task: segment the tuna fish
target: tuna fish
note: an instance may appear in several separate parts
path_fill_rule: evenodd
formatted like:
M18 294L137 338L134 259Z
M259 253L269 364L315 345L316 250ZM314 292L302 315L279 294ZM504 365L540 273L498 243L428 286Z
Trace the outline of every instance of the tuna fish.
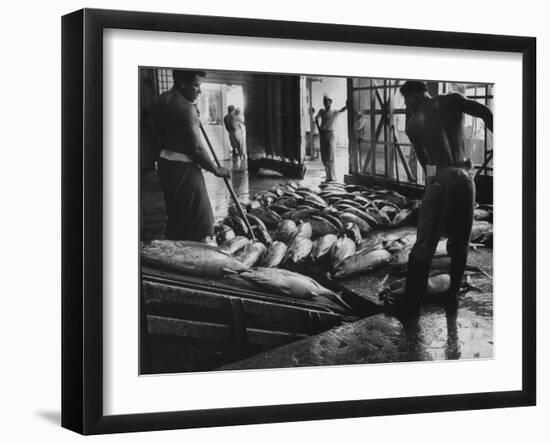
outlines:
M356 224L352 223L346 223L344 226L343 230L344 234L354 241L358 246L361 243L362 239L362 237L359 229Z
M284 219L290 219L296 222L297 222L312 215L316 215L319 211L316 209L308 207L309 208L306 208L291 210L287 213L283 214L282 217Z
M357 216L363 220L371 226L374 226L372 217L368 216L363 209L361 209L353 207L353 208L346 209L346 211L345 212L353 214Z
M353 275L375 270L387 264L391 257L391 255L386 249L377 249L369 252L360 251L342 261L334 270L333 274L335 278L345 278Z
M408 246L400 249L393 253L393 254L389 262L390 265L399 267L400 266L407 265L408 263L410 252L412 248L412 246Z
M266 245L270 245L273 241L271 236L268 231L264 228L260 226L256 225L254 225L253 227L252 225L252 230L256 239Z
M306 222L300 222L302 223L298 224L294 239L303 238L311 238L312 234L312 227L310 223Z
M249 216L251 215L255 216L264 223L266 227L272 228L276 227L278 223L282 220L281 216L274 211L267 208L259 208L253 209L249 212Z
M285 258L285 262L296 264L303 262L310 254L312 251L313 245L312 241L308 238L301 237L297 237L288 248Z
M262 208L263 204L263 202L262 201L253 199L247 205L242 207L246 207L246 211L248 212L254 209ZM239 213L237 209L233 207L229 213L232 215L239 215Z
M447 256L442 256L440 257L436 257L432 259L430 270L431 272L436 271L441 271L448 272L450 268L451 258ZM467 264L465 270L469 272L479 273L489 278L492 278L488 273L479 267L473 265ZM397 266L392 266L392 274L397 275L401 275L407 272L407 263L404 264Z
M331 233L335 235L338 231L337 227L323 217L315 215L307 218L307 222L311 224L312 230L312 238L317 238L324 235Z
M337 218L339 216L340 212L338 209L332 206L330 206L328 207L323 209L322 213L328 215L332 216Z
M447 294L450 288L450 275L446 273L435 273L428 278L426 291L425 295L429 297L443 296L443 295ZM385 286L379 294L379 298L383 300L386 306L392 305L396 299L401 297L405 294L406 279L402 279Z
M474 220L485 221L492 221L492 212L486 209L479 208L475 208L477 209L474 209Z
M400 212L400 209L393 206L388 205L384 205L380 210L381 213L387 215L390 220L392 220L394 218L396 214Z
M319 216L324 218L334 225L337 229L338 231L342 230L344 226L340 219L337 217L323 211L319 213Z
M235 234L233 230L228 226L224 224L219 224L215 226L215 231L214 229L217 244L220 245L231 239L235 237Z
M261 260L261 266L270 268L279 266L282 262L286 254L287 250L286 244L280 241L276 241L271 244Z
M251 242L245 246L245 247L235 254L235 257L243 263L246 267L250 267L255 265L266 251L266 247L262 242L257 241L255 242Z
M313 243L313 247L311 255L313 261L319 261L324 257L328 255L333 245L337 241L337 236L333 234L326 234L318 239Z
M372 217L372 218L376 220L376 225L382 227L391 225L391 221L387 215L383 213L382 213L374 206L371 207L365 210L366 214Z
M241 262L228 253L217 247L211 246L196 242L184 241L172 242L166 240L164 244L154 243L142 247L141 254L144 261L179 271L188 274L204 277L222 277L227 274L238 272L248 269L249 266Z
M289 243L295 235L297 231L297 227L294 221L289 219L285 219L280 222L277 228L276 233L276 239L285 243Z
M248 234L248 232L246 224L243 219L238 216L229 216L224 219L222 223L228 226L233 230L236 235L243 235L243 236Z
M492 247L493 239L493 225L486 221L474 221L471 234L470 241L477 243L482 243L488 246Z
M334 243L332 247L330 252L330 256L331 268L334 269L344 260L348 257L353 255L356 251L356 245L354 241L345 235L340 235Z
M296 198L292 197L284 197L276 201L279 204L285 206L289 208L294 208L298 205L298 201Z
M247 237L243 236L237 236L223 243L221 247L222 250L231 254L235 254L239 250L245 247L250 241Z
M288 270L273 268L259 268L253 268L240 274L242 278L252 282L271 292L283 295L291 298L305 300L310 300L323 305L336 312L344 312L347 310L335 303L342 303L340 296L329 289L324 287L309 277Z
M399 226L407 224L413 224L415 220L414 219L418 212L412 209L403 209L396 214L391 223L395 226Z
M274 211L281 216L291 210L291 208L278 203L275 203L269 207L273 211Z
M352 223L356 224L362 234L366 234L370 232L371 228L367 222L363 219L354 214L347 212L345 212L340 215L340 220L344 223Z
M266 198L271 198L274 200L278 199L282 194L282 191L280 195L278 193L270 191L265 190L257 193L251 198L254 200L258 200L260 201Z

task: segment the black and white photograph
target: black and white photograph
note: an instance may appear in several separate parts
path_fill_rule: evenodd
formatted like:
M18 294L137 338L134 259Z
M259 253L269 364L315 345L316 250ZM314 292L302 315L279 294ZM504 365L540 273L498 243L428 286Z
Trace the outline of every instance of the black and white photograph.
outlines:
M156 374L457 360L493 359L494 355L493 312L493 103L496 85L451 79L378 78L215 70L192 66L139 66L139 181L140 339L140 374Z

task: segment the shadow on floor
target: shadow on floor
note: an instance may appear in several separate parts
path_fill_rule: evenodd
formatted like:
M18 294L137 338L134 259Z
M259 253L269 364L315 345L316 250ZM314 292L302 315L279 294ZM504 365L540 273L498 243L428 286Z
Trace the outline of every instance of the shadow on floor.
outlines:
M36 415L46 421L57 426L61 426L61 412L59 411L36 411Z

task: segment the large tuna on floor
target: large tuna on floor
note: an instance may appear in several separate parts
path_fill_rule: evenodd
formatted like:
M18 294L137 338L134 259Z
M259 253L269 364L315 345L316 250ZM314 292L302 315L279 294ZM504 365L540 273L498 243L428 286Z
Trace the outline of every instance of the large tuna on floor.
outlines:
M260 263L261 266L270 268L279 266L282 262L284 258L287 251L287 247L286 244L280 241L276 241L271 244L266 252L263 256Z
M313 248L313 243L309 238L301 237L297 237L288 248L285 258L285 262L296 264L303 262L310 254Z
M335 267L333 274L335 278L345 278L353 275L375 270L387 264L392 256L387 250L383 249L376 250L364 252L365 251L360 251L344 260Z
M341 306L335 303L343 303L339 295L321 285L311 278L298 273L282 269L257 267L241 273L240 276L244 279L253 282L266 290L292 298L314 301L323 305L336 312L343 312L345 311Z
M244 264L228 253L217 247L203 244L203 243L187 241L155 241L148 245L144 245L141 250L141 255L144 261L155 265L172 269L197 276L204 277L221 277L227 274L246 270L250 267Z
M285 243L289 243L295 235L297 231L297 227L294 221L289 219L285 219L280 222L277 228L276 233L276 239Z
M255 265L259 261L266 250L266 246L262 243L258 241L255 241L248 244L234 256L243 263L247 268Z
M356 250L356 243L346 235L341 235L334 243L330 251L330 258L331 268L334 269L344 260L351 255L355 254Z
M329 254L330 251L337 239L337 236L333 234L326 234L314 242L312 251L311 256L313 261L318 261Z
M333 234L337 234L338 230L336 226L325 218L318 216L311 216L307 218L307 222L311 224L312 230L312 237L317 238L324 235L332 233Z
M241 249L251 242L247 237L243 236L237 236L232 239L225 242L221 245L221 249L225 252L232 254L234 254Z

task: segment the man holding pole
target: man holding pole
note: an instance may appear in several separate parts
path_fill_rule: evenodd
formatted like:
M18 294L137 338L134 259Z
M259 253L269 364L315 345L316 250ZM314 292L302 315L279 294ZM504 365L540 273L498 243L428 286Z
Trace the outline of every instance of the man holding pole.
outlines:
M417 238L409 257L405 295L389 302L396 314L411 316L419 313L421 301L426 291L432 258L442 234L448 234L447 251L451 259L450 272L450 288L445 301L449 307L456 308L457 297L467 261L475 201L475 184L469 172L471 161L467 157L463 124L464 114L482 119L489 130L493 131L493 115L489 108L458 93L453 93L432 97L428 94L426 84L419 81L407 81L401 86L400 91L404 98L409 116L406 127L406 133L426 174L426 182L424 194L419 212Z
M178 240L204 241L213 234L213 215L201 168L226 180L230 175L226 168L216 165L210 157L201 140L201 125L195 102L201 91L200 86L206 75L205 71L173 70L174 87L160 96L155 101L152 108L153 124L156 145L159 153L158 164L158 172L163 192L167 215L166 239Z

